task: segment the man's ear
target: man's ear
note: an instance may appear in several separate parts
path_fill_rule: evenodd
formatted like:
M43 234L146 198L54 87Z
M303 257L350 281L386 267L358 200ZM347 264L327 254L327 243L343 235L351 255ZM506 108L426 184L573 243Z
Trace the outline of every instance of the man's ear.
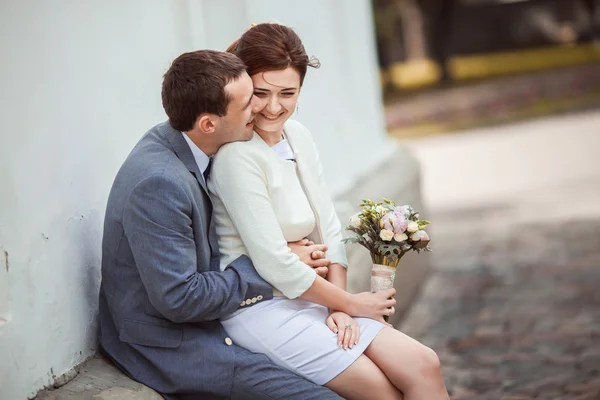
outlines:
M206 134L211 134L215 132L216 125L215 116L211 114L201 114L196 121L196 126L201 133Z

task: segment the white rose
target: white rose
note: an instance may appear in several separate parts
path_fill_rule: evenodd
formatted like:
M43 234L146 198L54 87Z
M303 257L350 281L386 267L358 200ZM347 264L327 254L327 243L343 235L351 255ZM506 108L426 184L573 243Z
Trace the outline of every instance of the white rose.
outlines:
M423 230L419 230L411 235L411 240L413 241L430 240L430 239L427 233Z
M359 216L359 214L355 214L350 218L350 222L351 226L355 228L359 228L361 226L362 222Z
M411 233L418 231L419 227L417 222L413 221L410 221L407 226L407 231Z
M400 242L404 241L408 239L408 236L404 233L399 233L394 235L394 240L398 242Z
M394 236L394 232L390 230L384 229L382 231L381 229L380 235L381 239L385 241L391 241Z

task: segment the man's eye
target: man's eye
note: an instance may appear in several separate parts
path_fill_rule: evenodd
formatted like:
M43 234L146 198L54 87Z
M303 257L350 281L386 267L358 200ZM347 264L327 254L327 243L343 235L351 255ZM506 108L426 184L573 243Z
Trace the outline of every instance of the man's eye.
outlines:
M294 95L296 93L290 92L285 92L281 94L286 97L290 97Z

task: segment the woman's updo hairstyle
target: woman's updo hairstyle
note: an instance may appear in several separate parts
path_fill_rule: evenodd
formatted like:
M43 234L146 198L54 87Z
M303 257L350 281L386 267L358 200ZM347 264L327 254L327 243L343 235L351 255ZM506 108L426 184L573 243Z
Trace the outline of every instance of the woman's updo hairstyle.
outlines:
M302 86L308 67L319 68L320 64L319 60L314 57L308 57L300 38L291 28L277 23L263 23L253 26L228 48L227 52L233 53L243 61L250 76L263 72L281 70L292 67L300 74L300 86Z

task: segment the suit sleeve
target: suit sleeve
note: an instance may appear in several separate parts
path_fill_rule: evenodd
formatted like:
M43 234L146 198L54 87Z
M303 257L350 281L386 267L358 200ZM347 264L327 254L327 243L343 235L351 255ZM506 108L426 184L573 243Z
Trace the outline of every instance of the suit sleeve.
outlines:
M165 176L152 176L140 182L133 190L124 209L123 221L124 231L128 240L140 275L152 305L168 319L174 322L198 322L218 319L236 310L245 298L260 294L266 299L272 297L272 288L259 277L248 258L243 256L237 259L224 271L209 271L209 266L202 268L207 272L198 272L195 240L192 228L192 202L189 195L180 184Z

